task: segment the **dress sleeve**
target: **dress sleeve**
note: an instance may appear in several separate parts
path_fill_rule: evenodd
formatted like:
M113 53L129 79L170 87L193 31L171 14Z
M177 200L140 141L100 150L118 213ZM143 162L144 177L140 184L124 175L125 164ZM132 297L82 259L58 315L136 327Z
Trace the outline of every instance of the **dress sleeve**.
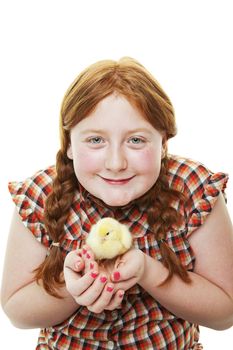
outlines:
M44 207L45 201L48 195L51 190L52 174L53 169L51 168L46 171L41 171L37 173L32 177L28 178L24 181L20 182L10 182L8 185L9 190L16 207L24 225L29 229L36 238L36 239L47 247L50 245L50 240L48 232L46 230L43 219L44 215Z
M187 231L187 236L191 235L191 233L201 226L205 221L208 216L212 210L215 204L220 193L223 193L226 202L226 196L225 191L228 179L228 175L221 172L213 173L203 166L199 164L190 174L186 180L186 188L189 193L189 198L186 207L185 211L186 215Z

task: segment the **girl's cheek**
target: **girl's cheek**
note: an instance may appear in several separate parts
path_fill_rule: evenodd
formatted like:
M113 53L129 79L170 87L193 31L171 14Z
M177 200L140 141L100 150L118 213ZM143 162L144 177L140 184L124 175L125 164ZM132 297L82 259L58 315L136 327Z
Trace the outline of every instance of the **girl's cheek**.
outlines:
M140 151L142 152L134 153L131 158L131 159L134 164L139 166L142 170L150 170L154 167L160 167L161 161L161 156L159 152L155 152L155 150L153 149L149 149L145 150Z
M88 172L88 171L92 171L96 169L99 169L103 164L102 158L101 155L93 152L79 152L76 156L76 160L77 166Z

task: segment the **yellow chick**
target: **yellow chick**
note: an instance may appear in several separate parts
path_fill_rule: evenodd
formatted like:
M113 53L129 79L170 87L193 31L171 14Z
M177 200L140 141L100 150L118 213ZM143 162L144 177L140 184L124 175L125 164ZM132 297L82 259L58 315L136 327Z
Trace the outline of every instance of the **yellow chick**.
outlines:
M126 252L131 247L132 243L132 237L126 225L121 224L116 220L110 217L100 219L97 224L93 225L88 236L86 240L87 245L92 249L94 253L97 260L106 259L111 259Z

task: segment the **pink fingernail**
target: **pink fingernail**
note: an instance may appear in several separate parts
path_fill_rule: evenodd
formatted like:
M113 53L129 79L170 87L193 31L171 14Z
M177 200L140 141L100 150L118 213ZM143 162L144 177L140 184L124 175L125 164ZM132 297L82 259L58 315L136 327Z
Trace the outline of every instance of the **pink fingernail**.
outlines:
M94 264L92 263L90 263L90 269L93 269L94 268Z
M121 298L123 298L124 294L125 293L120 293L119 296Z
M86 254L87 252L87 250L83 248L82 251L83 254Z
M112 292L114 288L109 286L108 286L106 290L109 292Z
M96 278L98 275L98 273L92 272L91 275L91 277Z
M107 281L107 278L105 277L101 277L100 280L103 284L104 283Z
M87 252L86 256L89 260L91 257Z
M114 279L114 280L118 281L120 278L120 274L117 270L116 273L115 271L113 275Z

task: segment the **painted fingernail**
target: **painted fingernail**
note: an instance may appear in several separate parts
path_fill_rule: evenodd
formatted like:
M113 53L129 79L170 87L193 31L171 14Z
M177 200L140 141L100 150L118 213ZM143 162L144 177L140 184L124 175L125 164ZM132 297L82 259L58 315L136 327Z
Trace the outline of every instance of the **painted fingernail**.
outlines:
M112 292L114 288L109 286L108 286L106 290L109 292Z
M88 252L86 255L87 259L90 259L91 257Z
M103 284L104 283L107 281L107 278L103 276L100 278L100 280Z
M83 254L86 254L87 252L87 250L83 248L82 251Z
M94 264L92 263L90 263L90 269L93 269L94 268Z
M118 295L120 296L118 297L123 298L124 294L123 292Z
M91 275L91 277L96 278L98 275L98 273L94 272L92 272Z
M117 270L116 272L114 272L113 276L115 281L118 281L120 278L120 274Z

